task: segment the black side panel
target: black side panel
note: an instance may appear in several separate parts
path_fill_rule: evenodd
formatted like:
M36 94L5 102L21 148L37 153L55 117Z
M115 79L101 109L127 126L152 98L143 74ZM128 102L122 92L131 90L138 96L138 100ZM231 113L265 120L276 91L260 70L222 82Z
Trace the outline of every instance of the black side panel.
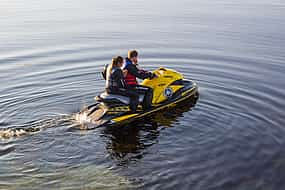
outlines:
M176 80L178 81L174 81L171 85L183 85L184 87L180 89L172 95L172 98L179 98L182 92L187 90L193 87L193 82L188 80Z

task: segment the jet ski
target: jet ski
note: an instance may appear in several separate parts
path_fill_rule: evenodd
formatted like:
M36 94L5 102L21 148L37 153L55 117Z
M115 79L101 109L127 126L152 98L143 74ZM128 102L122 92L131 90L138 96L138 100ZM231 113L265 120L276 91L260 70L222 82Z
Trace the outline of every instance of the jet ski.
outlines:
M146 79L141 82L141 85L147 86L153 88L153 95L152 106L147 110L143 110L141 105L139 105L135 113L132 113L129 109L129 104L130 100L129 97L119 95L109 94L104 92L95 97L95 103L86 107L82 110L76 115L76 120L83 124L82 128L86 129L90 129L95 128L102 126L106 126L123 125L146 117L150 115L165 109L174 107L187 100L191 99L195 100L195 104L198 97L198 86L194 81L185 79L182 74L174 70L165 68L160 68L153 71L153 72L157 77L150 79ZM139 98L139 101L142 102L144 98L142 94Z

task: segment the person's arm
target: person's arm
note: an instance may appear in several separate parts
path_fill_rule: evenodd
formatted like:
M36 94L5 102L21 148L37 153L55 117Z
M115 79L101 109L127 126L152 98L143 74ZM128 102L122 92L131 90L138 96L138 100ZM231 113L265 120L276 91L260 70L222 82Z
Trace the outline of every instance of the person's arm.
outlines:
M123 71L123 76L126 77L128 72L127 68L126 70L125 68Z
M129 73L130 73L138 78L142 79L151 78L153 74L150 72L139 72L139 69L133 64L129 64L126 69L127 69Z
M115 80L117 80L119 84L119 87L124 88L126 88L126 83L125 83L123 71L118 69L119 70L116 70L114 74L115 78Z

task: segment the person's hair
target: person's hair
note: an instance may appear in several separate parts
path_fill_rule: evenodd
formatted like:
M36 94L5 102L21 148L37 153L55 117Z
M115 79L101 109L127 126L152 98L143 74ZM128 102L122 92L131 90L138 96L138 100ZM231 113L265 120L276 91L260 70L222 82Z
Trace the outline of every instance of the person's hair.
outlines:
M116 58L116 65L121 64L119 63L123 63L124 59L122 58L124 57L118 56Z
M135 50L131 50L129 51L128 52L128 58L130 59L134 57L137 57L138 56L138 52Z
M108 66L107 71L107 75L110 75L113 68L113 67L117 67L119 63L123 63L123 59L124 61L123 57L119 56L112 58L112 63Z

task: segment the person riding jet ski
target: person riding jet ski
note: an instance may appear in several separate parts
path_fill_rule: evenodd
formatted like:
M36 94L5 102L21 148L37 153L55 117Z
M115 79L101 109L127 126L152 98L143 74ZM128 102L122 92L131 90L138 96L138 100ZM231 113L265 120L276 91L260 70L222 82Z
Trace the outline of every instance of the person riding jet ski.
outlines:
M135 90L129 89L124 79L123 71L121 70L124 60L121 56L112 59L112 64L107 67L106 70L105 76L106 80L106 92L110 94L115 94L130 97L130 101L129 108L133 113L136 112L136 109L139 103L139 95Z
M143 110L145 110L151 108L152 101L153 95L153 89L149 87L141 85L139 85L136 79L137 78L144 79L148 78L151 79L157 76L154 73L143 70L137 68L138 63L138 52L135 50L130 50L132 51L128 51L128 57L126 57L124 67L123 65L123 70L125 77L126 84L127 84L129 88L135 91L140 94L144 94L144 97L142 105Z

